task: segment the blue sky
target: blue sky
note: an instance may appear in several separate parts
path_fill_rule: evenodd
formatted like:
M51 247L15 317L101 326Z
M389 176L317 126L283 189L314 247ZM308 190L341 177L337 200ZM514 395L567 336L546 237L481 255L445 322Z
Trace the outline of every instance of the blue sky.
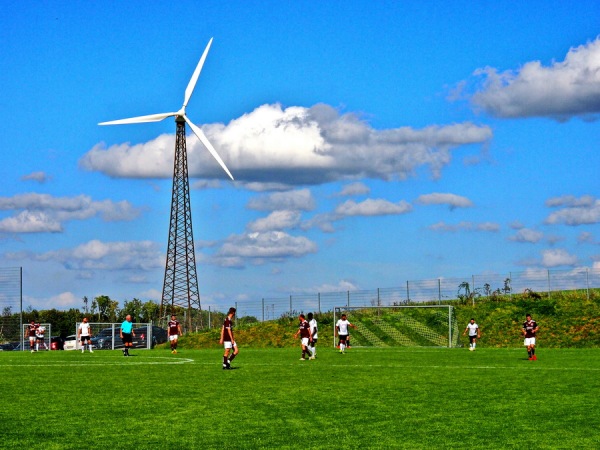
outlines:
M232 183L192 133L188 138L192 212L202 307L225 308L233 302L306 293L402 286L408 280L559 269L600 268L600 151L600 9L595 1L471 2L365 2L55 2L7 1L0 12L0 124L0 177L0 267L24 267L24 306L64 309L83 306L82 298L107 295L116 300L160 300L168 231L175 125L172 118L156 123L100 127L99 122L180 109L188 82L210 37L215 38L186 112L199 125L236 178Z

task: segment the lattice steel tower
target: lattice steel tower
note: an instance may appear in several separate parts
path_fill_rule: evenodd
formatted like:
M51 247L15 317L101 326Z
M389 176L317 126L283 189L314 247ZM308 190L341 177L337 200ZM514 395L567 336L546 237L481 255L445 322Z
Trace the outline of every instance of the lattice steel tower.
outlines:
M230 178L234 179L231 173L201 129L192 122L186 115L186 107L190 99L212 43L211 37L197 65L185 91L183 104L179 111L154 114L99 123L99 125L110 125L157 122L174 116L177 127L176 132L176 140L169 236L160 314L161 320L164 320L177 309L185 308L186 312L186 323L188 327L188 331L192 331L192 322L196 321L202 326L202 318L195 259L189 191L189 185L186 142L186 122L200 141Z
M168 243L160 315L162 319L168 317L179 307L186 310L186 322L189 331L192 327L193 310L197 309L201 313L201 307L196 266L191 212L186 142L186 134L185 119L177 115L176 120L177 127L176 137L170 220ZM202 313L198 314L200 321L199 325L202 326Z

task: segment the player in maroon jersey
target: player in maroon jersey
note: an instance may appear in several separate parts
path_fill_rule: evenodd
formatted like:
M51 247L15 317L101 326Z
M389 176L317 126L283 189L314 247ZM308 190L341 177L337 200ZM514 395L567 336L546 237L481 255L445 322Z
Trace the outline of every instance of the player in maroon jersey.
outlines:
M225 319L221 330L220 343L224 345L223 365L223 369L227 370L231 369L231 362L237 355L239 350L234 338L232 328L232 320L234 317L237 309L231 306Z
M36 331L39 326L33 319L28 326L27 324L27 326L25 332L25 339L27 339L28 337L30 349L32 353L35 351L36 337Z
M305 314L299 314L299 320L300 324L298 330L294 336L296 339L300 334L302 350L302 355L300 360L307 360L306 355L310 358L312 354L309 348L309 343L312 339L312 334L310 326L304 315Z
M524 344L527 348L528 355L530 360L537 360L537 356L535 354L536 334L539 328L536 322L532 318L530 314L527 314L526 317L527 320L523 323L522 332L525 338Z
M177 348L178 336L182 334L180 323L176 320L176 316L171 314L171 319L168 323L168 333L170 344L171 349L171 353L176 354L177 352Z

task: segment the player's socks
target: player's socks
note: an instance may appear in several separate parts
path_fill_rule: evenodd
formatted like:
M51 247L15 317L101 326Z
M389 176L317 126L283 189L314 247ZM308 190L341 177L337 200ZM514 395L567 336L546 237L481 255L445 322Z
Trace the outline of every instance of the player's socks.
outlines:
M230 355L229 359L228 360L230 364L236 356L236 354L234 353Z

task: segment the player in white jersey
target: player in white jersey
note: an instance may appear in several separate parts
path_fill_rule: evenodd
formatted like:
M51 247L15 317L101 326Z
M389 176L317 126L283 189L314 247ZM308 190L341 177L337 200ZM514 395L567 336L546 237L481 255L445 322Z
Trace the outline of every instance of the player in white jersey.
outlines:
M471 318L470 322L467 325L463 333L463 337L468 331L469 335L469 339L470 345L469 350L474 351L476 347L476 342L479 337L480 339L480 330L478 326L475 322L475 318Z
M78 336L81 346L82 352L84 354L86 342L90 352L93 353L91 338L92 338L91 326L88 322L88 319L84 317L78 329Z
M318 327L317 322L312 313L308 313L307 317L312 338L309 342L309 349L312 354L308 359L316 359L316 346L318 338Z
M347 337L349 333L348 329L349 327L356 328L356 326L348 321L346 314L342 314L341 319L338 320L336 324L336 334L339 338L339 343L340 353L344 354L345 352Z

